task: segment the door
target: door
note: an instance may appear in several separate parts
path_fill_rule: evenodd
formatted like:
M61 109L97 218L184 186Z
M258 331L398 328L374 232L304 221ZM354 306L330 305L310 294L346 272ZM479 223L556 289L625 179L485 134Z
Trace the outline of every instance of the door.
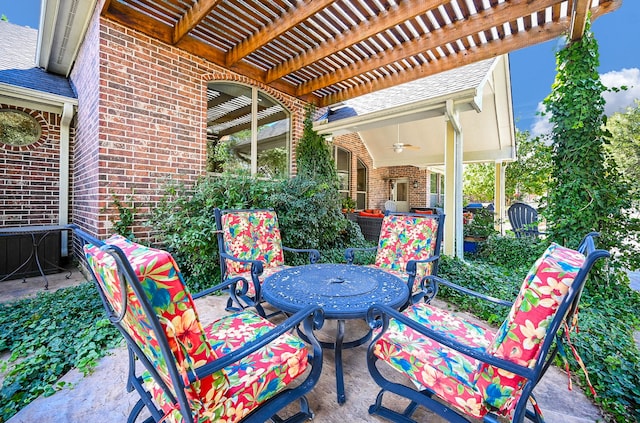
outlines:
M409 212L409 199L408 197L409 183L408 179L398 179L395 184L393 191L393 199L396 204L396 210L399 212Z

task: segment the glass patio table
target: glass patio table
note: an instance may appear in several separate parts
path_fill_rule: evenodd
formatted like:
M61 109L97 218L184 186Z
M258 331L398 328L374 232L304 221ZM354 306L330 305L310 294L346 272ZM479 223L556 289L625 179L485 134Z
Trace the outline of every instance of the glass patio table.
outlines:
M337 320L337 331L335 343L321 342L322 347L335 350L337 401L342 405L346 400L343 371L342 352L343 348L351 348L361 345L371 339L371 330L364 337L344 343L345 320L365 318L369 307L377 303L399 308L409 299L409 292L406 282L396 276L379 269L356 265L342 264L309 264L285 269L266 278L262 287L262 296L264 300L283 311L289 313L294 313L308 305L317 305L323 308L325 319Z

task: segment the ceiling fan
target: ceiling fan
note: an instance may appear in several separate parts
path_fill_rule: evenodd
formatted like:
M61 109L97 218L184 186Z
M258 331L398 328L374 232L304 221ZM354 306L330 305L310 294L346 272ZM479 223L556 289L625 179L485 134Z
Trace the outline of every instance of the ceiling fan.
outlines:
M392 145L393 150L397 153L401 153L404 149L408 149L419 150L420 148L419 146L415 146L411 144L400 142L400 126L398 123L397 128L397 142Z

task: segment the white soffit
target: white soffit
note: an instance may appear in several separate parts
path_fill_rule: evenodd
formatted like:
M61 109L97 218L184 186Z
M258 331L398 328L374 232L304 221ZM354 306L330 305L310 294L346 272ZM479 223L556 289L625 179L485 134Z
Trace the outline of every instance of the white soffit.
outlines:
M42 0L40 27L38 43L37 60L39 66L50 72L67 77L71 70L94 10L97 0Z

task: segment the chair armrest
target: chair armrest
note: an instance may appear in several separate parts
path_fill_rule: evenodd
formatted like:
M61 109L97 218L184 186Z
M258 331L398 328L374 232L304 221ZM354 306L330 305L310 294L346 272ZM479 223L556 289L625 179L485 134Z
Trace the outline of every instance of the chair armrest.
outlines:
M321 346L314 334L313 331L321 328L324 322L324 316L322 310L319 306L310 305L296 313L280 324L265 334L254 340L243 345L241 348L221 357L198 368L188 372L188 379L190 383L219 371L244 358L259 349L267 345L284 334L292 330L301 323L303 324L304 332L313 348L313 356L310 362L312 366L312 374L319 378L322 367L322 359L323 355Z
M438 285L443 285L456 290L480 299L504 306L508 307L512 307L512 302L507 301L483 294L453 283L437 276L433 276L427 275L421 281L421 289L433 291L433 296L435 296L438 290ZM427 288L425 283L429 283L432 287Z
M283 246L282 245L283 250L296 253L308 253L309 255L309 260L311 264L315 264L320 258L320 252L316 249L297 249L289 247Z
M407 263L406 268L406 272L410 275L415 277L417 270L417 264L421 264L434 262L440 259L440 255L435 255L428 258L429 259L417 260L409 260Z
M252 274L261 275L264 269L264 264L259 260L251 260L238 258L231 255L225 252L221 252L219 253L222 258L246 264L251 264L251 270Z
M353 264L353 262L355 258L355 253L358 252L364 252L366 251L371 252L375 252L377 249L377 247L366 247L364 248L347 248L344 253L345 261L346 259L347 264Z
M216 292L224 290L231 288L232 291L236 291L236 287L238 283L245 284L249 283L245 278L241 277L234 277L225 280L225 281L210 288L205 289L199 292L191 295L193 299L198 299Z
M424 326L394 309L382 304L375 304L368 309L367 318L367 323L373 330L377 329L381 329L375 336L371 342L368 354L372 354L372 350L377 342L388 328L390 319L395 319L424 336L454 350L483 362L511 372L530 380L535 380L536 374L535 368L534 370L494 356L480 350L476 347L467 345Z

